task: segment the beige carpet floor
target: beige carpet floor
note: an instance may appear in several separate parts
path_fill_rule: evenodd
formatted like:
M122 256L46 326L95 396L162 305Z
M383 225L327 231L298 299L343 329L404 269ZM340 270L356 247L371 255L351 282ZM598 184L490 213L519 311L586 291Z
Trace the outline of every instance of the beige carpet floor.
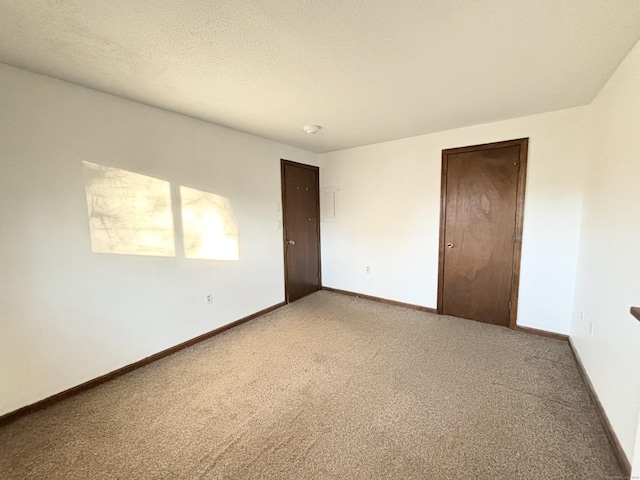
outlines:
M510 479L603 479L621 474L567 342L536 336L486 324L429 314L322 291L99 387L0 428L0 479Z

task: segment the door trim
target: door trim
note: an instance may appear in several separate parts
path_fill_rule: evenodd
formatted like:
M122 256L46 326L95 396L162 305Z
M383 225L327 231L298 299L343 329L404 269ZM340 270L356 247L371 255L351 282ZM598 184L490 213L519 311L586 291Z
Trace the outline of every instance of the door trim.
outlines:
M516 201L515 237L513 255L511 289L509 321L509 328L515 329L517 324L517 317L520 271L524 210L528 149L528 138L518 139L442 150L441 193L440 226L438 278L437 312L442 315L443 309L444 283L445 237L447 188L447 177L448 155L492 149L504 148L516 146L520 146L519 159L520 165L518 177Z
M287 227L285 193L285 181L284 177L285 165L299 167L315 171L316 173L316 196L317 218L317 225L316 225L318 244L318 290L322 289L321 245L320 240L320 194L319 179L320 175L318 167L284 159L280 159L281 183L282 226L283 246L284 268L284 284L285 302L290 304L288 292L288 273L286 237Z

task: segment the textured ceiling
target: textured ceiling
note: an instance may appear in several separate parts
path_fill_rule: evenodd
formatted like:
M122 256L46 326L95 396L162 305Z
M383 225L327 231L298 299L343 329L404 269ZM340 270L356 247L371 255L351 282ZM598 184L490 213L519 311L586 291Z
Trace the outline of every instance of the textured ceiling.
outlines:
M371 0L351 1L252 0L0 0L0 61L314 151L321 152L570 107L589 103L640 36L640 0L631 0ZM315 137L304 134L300 127L313 122L324 127Z

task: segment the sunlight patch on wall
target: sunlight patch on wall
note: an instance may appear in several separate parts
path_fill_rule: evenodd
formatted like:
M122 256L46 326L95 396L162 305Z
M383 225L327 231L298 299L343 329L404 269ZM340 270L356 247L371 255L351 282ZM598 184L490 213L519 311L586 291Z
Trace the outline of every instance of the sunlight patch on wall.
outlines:
M237 223L229 201L226 197L186 187L180 185L181 208L185 257L195 259L239 260L239 253L238 234Z
M175 249L170 184L166 181L116 168L83 161L85 188L88 210L92 252L99 253L168 256L175 256Z

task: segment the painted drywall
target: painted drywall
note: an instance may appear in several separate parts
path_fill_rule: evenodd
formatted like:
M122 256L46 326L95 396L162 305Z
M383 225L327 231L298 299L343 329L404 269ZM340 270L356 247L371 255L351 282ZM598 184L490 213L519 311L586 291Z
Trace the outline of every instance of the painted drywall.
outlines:
M640 432L640 418L638 421L638 427L636 428L636 447L632 458L635 458L636 460L631 467L631 479L636 480L640 478L640 463L637 459L640 458L640 436L637 432Z
M571 335L610 420L629 459L640 456L633 453L640 409L640 323L630 315L629 308L633 305L640 306L640 148L640 44L635 46L590 106L589 164L586 184L575 305L572 322ZM640 459L636 458L635 463L640 466Z
M280 158L313 164L318 162L315 154L0 64L0 415L44 398L282 301L284 297L282 230L277 205L280 201ZM173 209L179 209L178 189L182 185L229 198L238 224L240 260L232 261L185 259L177 238L175 256L165 257L92 253L83 178L83 160L169 181L174 192ZM204 305L204 293L213 292L213 305Z
M569 330L574 291L583 185L583 164L587 114L586 107L572 109L415 137L320 155L322 189L336 190L336 220L322 223L323 282L326 286L434 308L437 301L438 253L440 205L441 149L526 137L530 137L525 206L518 320L519 325L567 334ZM365 266L370 266L372 273L365 273Z

